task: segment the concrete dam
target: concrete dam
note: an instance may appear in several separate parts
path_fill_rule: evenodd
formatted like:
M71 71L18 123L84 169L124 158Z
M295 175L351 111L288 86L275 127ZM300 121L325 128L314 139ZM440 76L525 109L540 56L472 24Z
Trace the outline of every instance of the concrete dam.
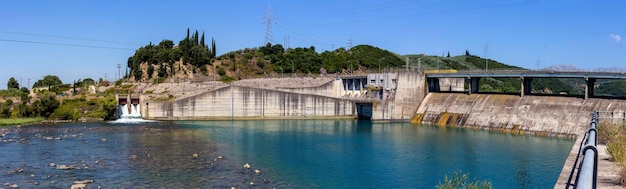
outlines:
M270 87L298 78L270 78L236 82L193 96L171 101L158 101L142 99L141 114L145 119L166 120L234 120L257 119L302 119L357 118L363 109L371 112L370 118L374 121L410 121L417 123L444 125L526 134L572 137L584 132L587 126L588 117L595 110L615 113L621 115L626 109L626 100L594 98L581 98L561 96L546 96L499 94L464 93L464 78L437 78L438 92L429 92L429 83L426 74L418 72L397 72L384 74L371 74L367 76L353 76L342 78L316 78L317 85L291 85L287 87ZM311 82L302 79L302 83Z

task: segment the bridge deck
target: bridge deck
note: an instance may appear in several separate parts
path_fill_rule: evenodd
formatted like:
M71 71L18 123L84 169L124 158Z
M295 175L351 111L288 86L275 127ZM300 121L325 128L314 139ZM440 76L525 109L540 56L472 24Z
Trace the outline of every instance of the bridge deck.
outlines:
M534 71L486 71L488 72L482 71L484 72L469 72L447 73L428 73L425 75L429 78L467 78L478 77L507 78L523 77L530 78L583 78L606 79L626 79L626 74L622 73L608 72L568 72Z

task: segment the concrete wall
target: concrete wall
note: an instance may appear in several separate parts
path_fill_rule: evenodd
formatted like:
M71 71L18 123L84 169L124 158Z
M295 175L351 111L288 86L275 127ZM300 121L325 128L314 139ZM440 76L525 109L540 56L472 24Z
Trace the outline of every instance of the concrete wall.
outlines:
M372 107L373 109L373 113L372 120L400 120L407 121L411 119L420 103L424 97L425 91L425 77L423 73L411 72L399 72L398 75L397 87L395 97L393 100L389 100L383 101L379 100L373 101Z
M333 117L334 118L352 118L356 117L356 110L353 102L346 100L317 95L304 94L274 90L235 86L228 86L194 96L170 102L142 102L142 114L144 118L162 120L210 120L219 119L223 120L238 119L287 119L296 118L300 119L323 118Z
M328 82L317 87L313 87L291 88L277 88L277 90L288 92L303 94L315 95L331 97L337 98L344 92L343 87L340 79L335 79L335 80Z
M473 94L469 95L456 93L430 93L425 98L416 112L413 122L428 123L442 125L455 125L463 127L470 127L518 133L532 133L543 135L572 137L586 131L592 111L596 110L603 111L614 111L623 112L626 108L626 100L591 98L587 100L580 98L553 96L535 96L527 95L523 97L513 95L491 94Z
M439 79L440 87L440 91L448 91L461 92L465 91L465 78L441 78Z

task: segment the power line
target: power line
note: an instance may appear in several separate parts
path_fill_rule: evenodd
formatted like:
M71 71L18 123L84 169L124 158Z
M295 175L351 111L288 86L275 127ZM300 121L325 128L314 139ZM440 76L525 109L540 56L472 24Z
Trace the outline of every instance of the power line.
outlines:
M384 20L404 18L422 16L442 14L471 11L476 10L489 9L496 8L509 7L529 5L547 3L562 1L566 0L555 0L551 1L547 1L525 2L505 4L491 5L486 6L472 7L455 9L435 11L404 15L396 16L385 16L376 18L372 18L359 20L353 20L342 22L331 23L321 24L319 25L332 25L343 24L363 22L369 22L379 20Z
M136 45L140 45L138 44L125 42L113 41L107 40L93 39L83 38L64 36L56 35L40 34L28 33L20 32L4 31L0 31L0 33L13 34L22 35L33 36L48 37L53 38L70 39L77 40L90 41L99 42L112 43L119 44Z
M51 45L68 46L75 47L94 48L104 49L123 50L135 50L137 49L124 48L114 47L98 46L86 45L74 44L60 43L46 42L34 41L20 40L4 39L0 39L0 41L9 42L21 43L40 44Z

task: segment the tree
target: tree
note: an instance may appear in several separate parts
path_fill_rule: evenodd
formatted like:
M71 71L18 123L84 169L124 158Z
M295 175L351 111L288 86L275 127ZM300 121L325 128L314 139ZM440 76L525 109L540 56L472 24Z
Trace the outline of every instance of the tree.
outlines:
M42 79L41 79L34 83L33 87L50 87L63 84L63 83L59 78L58 76L54 75L47 75Z
M19 89L19 83L13 78L15 77L11 77L8 81L7 85L7 89Z
M201 35L199 46L200 45L204 47L206 47L205 40L204 30L202 33L202 37Z
M151 64L150 63L147 70L148 78L149 79L151 79L154 72L154 66Z
M34 102L32 106L33 106L33 109L34 113L40 116L44 117L48 117L58 108L60 104L58 100L56 98L54 94L45 94L41 99Z
M157 47L160 49L170 49L174 46L174 42L171 40L163 39L165 40L163 40L159 43Z
M465 56L471 56L468 50L466 48Z
M86 78L83 80L83 84L88 86L90 85L94 85L95 83L95 81L91 78Z
M160 64L158 71L158 77L165 77L167 73L166 64Z
M212 56L210 57L215 58L216 56L216 46L215 41L212 37L212 46L211 48Z
M450 51L448 51L447 56L448 57L452 57L450 55Z
M195 45L199 45L199 35L198 30L196 30L193 37L193 41Z

